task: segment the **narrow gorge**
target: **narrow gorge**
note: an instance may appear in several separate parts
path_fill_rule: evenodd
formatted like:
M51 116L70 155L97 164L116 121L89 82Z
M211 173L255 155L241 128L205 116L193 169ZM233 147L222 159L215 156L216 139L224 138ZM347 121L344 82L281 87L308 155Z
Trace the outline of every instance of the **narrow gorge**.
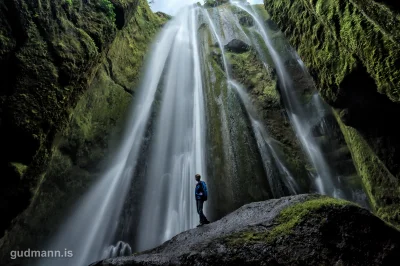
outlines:
M393 1L324 0L264 0L264 5L235 0L209 0L185 5L172 15L152 11L147 0L65 0L60 1L0 0L0 65L2 81L0 92L0 171L3 183L0 189L0 263L9 266L150 265L395 265L400 258L400 224L399 135L395 120L399 116L400 62L400 6ZM195 229L198 222L194 192L196 174L201 174L209 189L204 211L212 223ZM39 256L35 251L62 251L60 256Z

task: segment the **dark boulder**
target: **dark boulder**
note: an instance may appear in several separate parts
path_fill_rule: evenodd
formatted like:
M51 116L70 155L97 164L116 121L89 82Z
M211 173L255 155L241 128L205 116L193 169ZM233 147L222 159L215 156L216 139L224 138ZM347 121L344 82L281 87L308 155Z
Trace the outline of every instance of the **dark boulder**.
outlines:
M249 45L242 41L237 39L232 39L228 44L223 47L228 51L236 53L243 53L249 51L250 47Z
M244 16L239 18L239 23L243 26L245 26L250 27L254 25L254 21L252 17L250 16Z
M391 227L368 211L346 201L315 195L298 195L268 201L252 203L244 206L220 220L208 225L181 233L157 248L139 254L135 256L110 259L95 263L90 266L113 265L261 265L397 265L400 258L400 232Z

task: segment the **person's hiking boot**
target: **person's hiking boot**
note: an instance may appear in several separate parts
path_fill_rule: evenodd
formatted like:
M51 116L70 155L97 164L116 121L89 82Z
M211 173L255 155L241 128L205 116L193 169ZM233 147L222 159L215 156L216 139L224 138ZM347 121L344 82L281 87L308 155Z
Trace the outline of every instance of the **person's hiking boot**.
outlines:
M207 220L208 221L206 221L202 224L209 224L211 222Z
M200 223L200 224L196 226L199 227L200 227L204 225L204 223Z

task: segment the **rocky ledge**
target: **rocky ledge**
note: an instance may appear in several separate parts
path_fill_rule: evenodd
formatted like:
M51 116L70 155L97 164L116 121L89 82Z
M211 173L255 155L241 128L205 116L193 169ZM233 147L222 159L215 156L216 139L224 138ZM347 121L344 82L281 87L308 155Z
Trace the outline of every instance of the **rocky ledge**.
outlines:
M400 258L400 232L375 216L367 210L348 202L317 195L300 195L253 203L244 206L220 220L208 225L181 233L157 248L127 257L114 258L94 263L90 266L133 265L284 265L397 265Z

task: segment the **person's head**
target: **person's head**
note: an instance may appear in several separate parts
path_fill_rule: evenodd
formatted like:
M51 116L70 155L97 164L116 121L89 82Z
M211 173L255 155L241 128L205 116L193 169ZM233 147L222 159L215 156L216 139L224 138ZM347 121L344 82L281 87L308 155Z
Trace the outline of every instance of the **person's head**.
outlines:
M201 177L201 175L200 174L196 174L195 177L196 181L200 181Z

